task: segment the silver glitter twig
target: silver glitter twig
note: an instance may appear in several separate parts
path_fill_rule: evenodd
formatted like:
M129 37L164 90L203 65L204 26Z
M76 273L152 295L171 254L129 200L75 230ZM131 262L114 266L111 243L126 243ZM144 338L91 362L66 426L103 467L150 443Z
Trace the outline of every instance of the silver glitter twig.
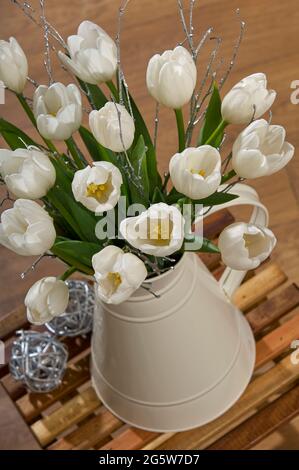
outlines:
M241 20L240 23L240 32L236 43L233 50L233 54L229 64L229 66L223 77L221 79L219 83L219 88L221 91L221 89L226 81L232 70L234 66L238 53L240 47L243 39L245 28L245 22ZM240 14L240 10L238 8L236 11L237 16L241 15Z
M158 102L156 102L155 118L154 123L154 148L156 151L157 143L158 134L159 118L159 113L160 107Z
M54 82L53 77L53 73L51 60L51 56L49 40L49 27L46 19L45 12L45 0L39 0L41 12L40 16L43 28L44 34L45 51L44 54L45 58L44 59L44 65L48 75L49 79L49 85L50 85Z

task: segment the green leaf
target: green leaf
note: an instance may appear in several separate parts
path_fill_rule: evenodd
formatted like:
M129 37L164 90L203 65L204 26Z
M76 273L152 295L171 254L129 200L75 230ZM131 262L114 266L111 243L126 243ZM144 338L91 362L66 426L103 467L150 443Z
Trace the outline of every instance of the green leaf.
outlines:
M185 243L188 242L188 244L193 243L194 243L194 248L193 250L192 246L186 247L186 243L184 247L185 251L203 252L208 253L220 253L219 249L214 243L207 239L195 234L190 234L190 236L185 236ZM199 245L201 245L201 248L198 248Z
M31 145L37 146L39 145L35 142L26 134L20 129L2 118L0 118L0 133L6 142L12 150L19 148L25 148Z
M213 206L223 204L227 202L229 202L239 197L239 196L234 194L221 192L215 192L215 193L208 197L200 200L192 201L196 204L201 204L206 207L209 206Z
M96 140L91 132L87 129L85 127L81 126L79 130L80 135L85 145L91 156L94 161L105 161L110 162L117 166L117 158L115 153L99 144Z
M78 80L78 81L81 87L86 94L88 100L93 109L100 110L108 101L105 95L100 88L96 85L89 84L79 79Z
M218 88L216 83L214 81L212 94L208 105L204 122L200 132L197 144L199 146L204 144L209 138L211 136L222 120L221 109L221 99ZM223 139L224 131L222 131L209 143L214 147L218 148Z
M82 242L84 241L69 240L61 237L57 237L55 243L51 249L52 253L57 256L71 266L75 266L79 270L89 274L93 274L92 263L92 256L100 251L102 248L101 246L94 243Z
M146 125L144 120L140 112L131 95L130 96L130 101L133 114L135 121L135 137L134 141L133 146L136 145L141 134L143 136L145 144L147 148L147 169L149 181L149 188L150 196L151 198L156 187L162 188L162 180L157 168L156 152L149 132ZM124 90L123 96L126 97L126 94ZM128 109L128 102L127 107Z
M133 185L135 184L130 185L130 191L132 196L132 200L137 203L141 203L147 206L149 205L149 181L147 169L147 155L146 153L147 149L145 145L144 139L141 134L136 145L132 151L130 160L134 170L137 179L141 182L142 188L142 195L138 189Z

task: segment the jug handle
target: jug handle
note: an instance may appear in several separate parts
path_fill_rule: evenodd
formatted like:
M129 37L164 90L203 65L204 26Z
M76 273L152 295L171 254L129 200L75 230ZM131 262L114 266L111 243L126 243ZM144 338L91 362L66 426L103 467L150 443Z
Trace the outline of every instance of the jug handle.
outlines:
M253 188L245 184L238 183L231 188L230 192L239 196L239 197L231 201L215 206L213 206L208 215L215 213L225 208L241 205L249 205L253 206L253 210L249 222L255 224L263 226L268 226L269 220L268 210L260 201L258 194ZM231 298L234 293L241 283L246 275L247 271L239 271L226 267L226 268L219 281L220 285L228 297ZM220 186L219 190L223 189L228 185Z

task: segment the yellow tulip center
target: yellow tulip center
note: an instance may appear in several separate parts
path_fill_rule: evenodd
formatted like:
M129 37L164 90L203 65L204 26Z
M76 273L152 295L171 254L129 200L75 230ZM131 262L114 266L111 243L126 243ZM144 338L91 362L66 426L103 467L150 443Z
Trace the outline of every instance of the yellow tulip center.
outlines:
M109 272L107 276L107 278L110 284L112 292L113 293L117 290L122 281L121 275L117 272Z
M173 226L172 221L168 220L163 220L160 219L156 220L152 220L148 221L148 231L147 235L149 240L156 245L161 246L167 246L170 242Z
M253 244L255 240L255 236L248 234L244 234L243 237L245 243L245 247L248 248Z
M205 177L206 173L206 170L202 169L198 170L192 169L190 170L192 174L197 174L203 177Z
M108 199L109 195L112 190L112 186L109 178L106 182L101 184L91 183L87 186L86 191L86 196L95 198L97 201L102 203L106 201Z

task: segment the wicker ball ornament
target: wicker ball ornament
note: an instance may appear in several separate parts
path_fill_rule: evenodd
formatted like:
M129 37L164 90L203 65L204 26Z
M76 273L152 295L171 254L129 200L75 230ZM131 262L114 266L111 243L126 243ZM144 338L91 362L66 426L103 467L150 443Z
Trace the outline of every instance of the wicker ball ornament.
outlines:
M93 318L95 299L95 295L93 286L89 285L88 282L76 280L71 280L66 282L69 289L69 301L67 309L65 313L52 319L50 322L46 323L46 326L51 333L58 336L65 336L72 337L89 333L92 329L93 323Z
M67 350L63 344L55 339L49 332L43 333L32 331L26 331L22 330L17 332L19 338L13 343L10 361L10 372L15 379L22 382L31 391L37 393L46 393L52 391L60 385L66 369L68 354Z

